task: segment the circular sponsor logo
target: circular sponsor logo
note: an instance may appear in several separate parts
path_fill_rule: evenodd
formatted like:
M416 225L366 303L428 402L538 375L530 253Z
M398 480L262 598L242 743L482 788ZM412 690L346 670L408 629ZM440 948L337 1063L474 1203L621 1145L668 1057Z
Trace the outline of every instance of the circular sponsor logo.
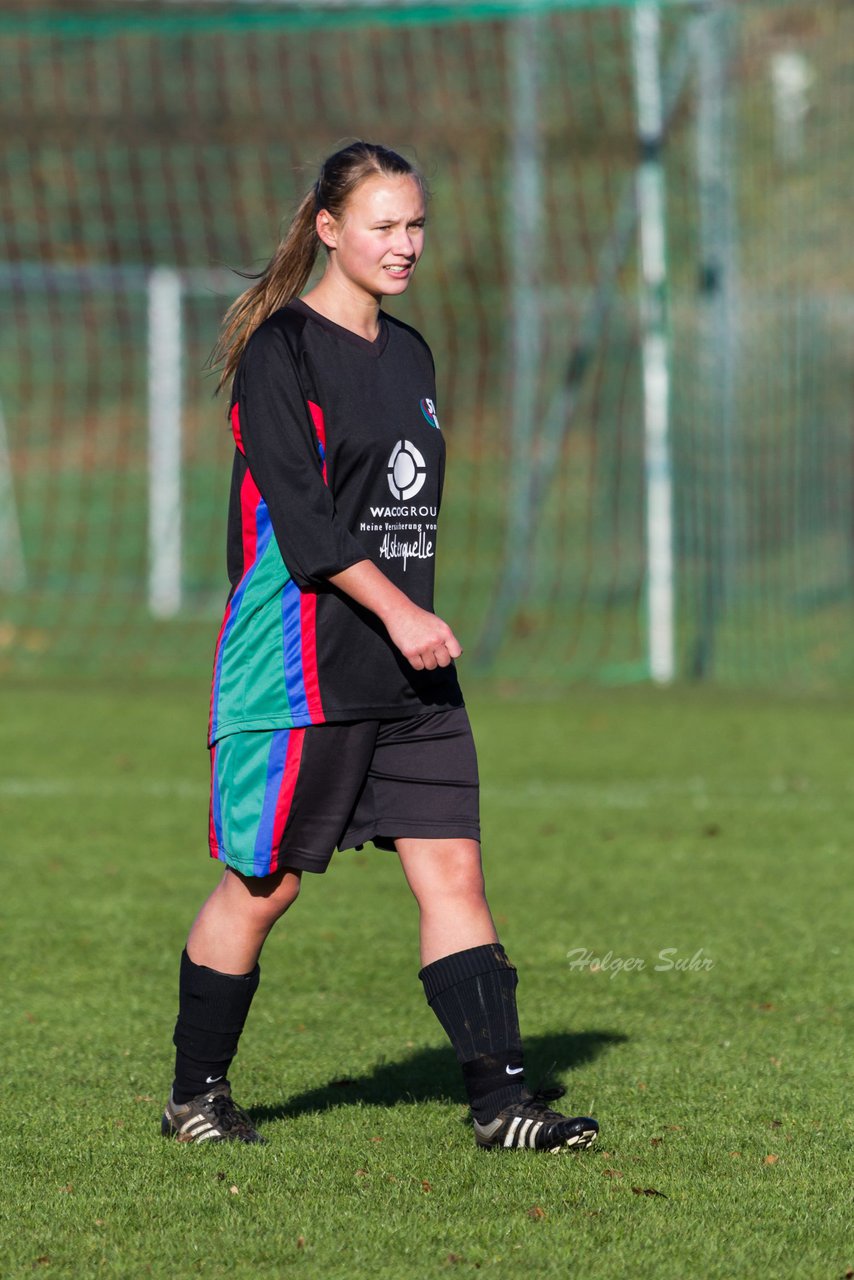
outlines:
M426 481L426 466L424 458L418 449L408 440L401 440L395 445L388 462L388 481L391 492L395 498L408 500L420 492Z
M440 425L438 419L435 405L432 399L426 398L420 400L420 407L423 414L427 421L436 429L440 429Z

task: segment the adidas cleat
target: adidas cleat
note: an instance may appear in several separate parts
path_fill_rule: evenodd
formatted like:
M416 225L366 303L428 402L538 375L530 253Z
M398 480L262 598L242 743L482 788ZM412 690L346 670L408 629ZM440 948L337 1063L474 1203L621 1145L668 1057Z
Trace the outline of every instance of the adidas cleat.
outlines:
M248 1115L233 1102L228 1084L222 1084L208 1093L199 1095L184 1104L178 1104L170 1097L162 1118L161 1131L163 1136L173 1138L181 1142L232 1141L263 1144L267 1141L255 1130Z
M587 1117L566 1117L550 1109L547 1103L564 1095L565 1089L558 1087L538 1091L502 1109L494 1120L484 1125L474 1120L474 1127L477 1144L481 1148L530 1149L555 1153L568 1149L584 1149L590 1146L598 1134L598 1125L595 1119Z

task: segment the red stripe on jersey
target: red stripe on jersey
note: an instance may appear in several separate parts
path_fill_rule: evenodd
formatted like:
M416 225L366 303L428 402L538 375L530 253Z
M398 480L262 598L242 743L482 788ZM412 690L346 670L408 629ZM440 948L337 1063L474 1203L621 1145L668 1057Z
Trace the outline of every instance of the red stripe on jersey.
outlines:
M213 800L211 796L209 811L209 843L210 857L216 859L220 859L220 852L216 832L213 811Z
M326 721L320 694L317 656L316 611L317 597L315 592L306 591L300 594L300 613L303 680L308 711L312 723L317 724Z
M231 408L230 416L232 431L236 447L245 457L245 449L243 444L239 418L239 407L237 401Z
M323 465L322 472L324 482L328 484L327 468L326 461L326 440L325 421L323 411L320 406L309 400L308 405L317 437L320 445L320 453Z
M240 492L241 504L243 559L243 578L255 561L257 544L257 510L261 497L260 493L250 472L246 471Z
M280 788L277 799L273 827L271 855L269 874L278 868L279 851L290 812L297 783L304 741L305 728L293 728L289 731L287 751Z

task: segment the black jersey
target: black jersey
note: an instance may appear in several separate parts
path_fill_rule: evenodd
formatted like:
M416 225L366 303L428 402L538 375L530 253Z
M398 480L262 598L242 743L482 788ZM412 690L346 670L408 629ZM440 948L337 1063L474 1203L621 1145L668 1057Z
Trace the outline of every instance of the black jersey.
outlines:
M240 730L294 727L334 720L385 719L463 704L454 668L416 672L393 645L378 618L329 584L328 577L369 558L417 605L432 611L437 523L443 483L445 450L436 412L434 368L429 348L414 329L380 312L378 338L372 343L316 313L298 299L273 314L250 336L235 375L229 416L236 445L228 522L228 570L231 587L215 656L209 741Z

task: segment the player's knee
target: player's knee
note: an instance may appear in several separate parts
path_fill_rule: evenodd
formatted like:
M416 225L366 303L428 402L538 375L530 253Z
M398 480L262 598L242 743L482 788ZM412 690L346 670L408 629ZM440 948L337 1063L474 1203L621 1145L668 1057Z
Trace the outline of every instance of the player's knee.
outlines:
M282 915L294 904L299 894L301 886L301 878L297 873L287 872L269 899L269 907L274 919L278 919Z
M484 882L480 857L472 853L470 849L464 848L449 859L442 880L446 893L455 897L468 898L482 898L484 894Z
M278 875L268 877L249 883L250 892L248 906L249 912L260 925L271 925L291 907L298 897L301 885L300 873L286 871Z

